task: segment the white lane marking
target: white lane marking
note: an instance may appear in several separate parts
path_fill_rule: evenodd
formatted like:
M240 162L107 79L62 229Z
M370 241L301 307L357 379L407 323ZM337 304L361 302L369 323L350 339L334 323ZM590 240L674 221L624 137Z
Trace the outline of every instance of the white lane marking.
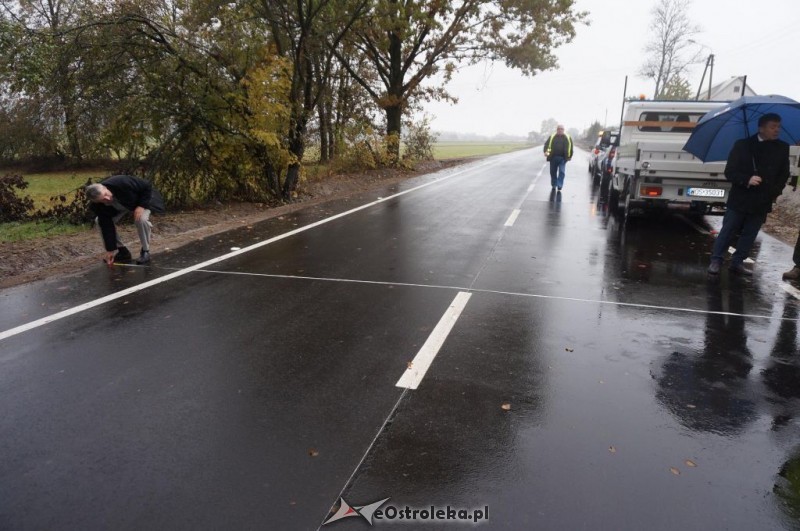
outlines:
M800 290L799 290L791 285L784 282L781 285L782 289L799 300L800 300Z
M696 309L621 302L596 299L588 299L548 295L502 291L485 289L478 289L470 287L411 283L334 278L257 273L209 270L199 270L196 272L215 274L248 276L283 279L308 280L316 281L350 283L373 285L455 290L462 291L467 290L472 293L484 293L520 297L537 298L551 300L558 300L647 309L682 312L706 315L719 315L765 319L770 320L797 320L785 318L777 318L770 315L750 314L742 314L727 312Z
M269 239L186 268L164 276L68 309L10 329L0 333L0 341L19 334L121 298L212 265L311 229L376 205L421 189L450 179L468 172L499 164L507 159L497 158L453 173L415 187L352 209L347 211L315 222Z
M520 209L515 209L505 223L506 228L507 227L512 227L514 224L517 218L521 212Z
M398 388L417 389L419 385L440 349L462 312L472 294L464 291L458 293L453 301L411 363L396 384Z

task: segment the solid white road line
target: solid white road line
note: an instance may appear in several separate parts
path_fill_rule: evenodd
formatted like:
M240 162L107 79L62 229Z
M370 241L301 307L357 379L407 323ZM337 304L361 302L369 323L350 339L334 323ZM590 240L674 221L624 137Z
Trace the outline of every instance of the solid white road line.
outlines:
M249 246L158 278L57 313L36 320L5 331L0 332L0 341L19 334L121 298L201 269L303 232L373 206L447 180L465 173L502 163L505 159L495 159L455 172L432 181L398 193L349 210Z
M505 223L505 227L512 227L514 224L521 211L520 209L515 209Z
M459 292L441 319L404 373L395 385L399 388L417 389L424 376L459 317L471 296L471 293Z
M799 290L791 285L784 282L782 282L781 285L782 289L799 300L800 300L800 290Z

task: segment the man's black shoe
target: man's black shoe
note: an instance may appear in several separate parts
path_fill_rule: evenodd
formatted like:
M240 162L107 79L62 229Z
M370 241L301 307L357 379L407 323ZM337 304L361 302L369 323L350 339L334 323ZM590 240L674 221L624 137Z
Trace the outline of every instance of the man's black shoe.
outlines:
M114 263L121 263L130 261L132 258L130 251L125 247L119 247L113 259Z
M142 250L140 254L140 256L136 261L137 264L142 265L149 263L151 259L149 251L146 251Z
M754 272L743 264L739 263L737 264L732 264L729 269L730 269L731 273L744 276L752 276Z
M718 275L720 272L721 266L721 262L717 260L712 260L707 270L708 274L714 275Z
M795 266L789 271L785 272L782 276L783 280L796 280L800 279L800 266Z

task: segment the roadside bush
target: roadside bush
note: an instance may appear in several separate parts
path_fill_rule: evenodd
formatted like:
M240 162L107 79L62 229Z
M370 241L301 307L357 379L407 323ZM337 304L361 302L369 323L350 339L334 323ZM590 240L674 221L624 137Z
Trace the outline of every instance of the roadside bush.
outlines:
M27 196L21 196L16 193L14 189L21 190L27 189L28 183L19 175L7 175L0 178L0 222L20 221L26 219L34 206L33 200Z
M77 225L90 222L93 217L88 208L88 203L84 187L82 186L74 190L71 196L65 194L49 197L52 205L49 209L39 210L34 214L34 218L72 224ZM86 184L91 184L91 180L88 180Z
M336 150L337 154L332 164L333 171L347 172L374 169L383 164L386 158L386 150L379 135L370 127L357 122L344 128L344 135Z
M405 132L404 139L405 149L403 158L415 161L431 160L434 158L433 149L435 143L438 135L431 132L429 120L426 118L418 123L407 122L405 126Z

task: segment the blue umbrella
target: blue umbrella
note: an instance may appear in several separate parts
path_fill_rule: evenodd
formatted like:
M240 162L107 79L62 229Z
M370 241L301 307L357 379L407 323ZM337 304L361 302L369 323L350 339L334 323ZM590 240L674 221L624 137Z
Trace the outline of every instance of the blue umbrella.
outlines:
M732 147L737 140L757 134L759 118L768 113L775 113L781 116L781 130L780 139L792 145L800 142L800 102L778 95L768 95L766 96L748 96L740 98L719 109L709 112L698 121L683 149L705 162L726 160Z

